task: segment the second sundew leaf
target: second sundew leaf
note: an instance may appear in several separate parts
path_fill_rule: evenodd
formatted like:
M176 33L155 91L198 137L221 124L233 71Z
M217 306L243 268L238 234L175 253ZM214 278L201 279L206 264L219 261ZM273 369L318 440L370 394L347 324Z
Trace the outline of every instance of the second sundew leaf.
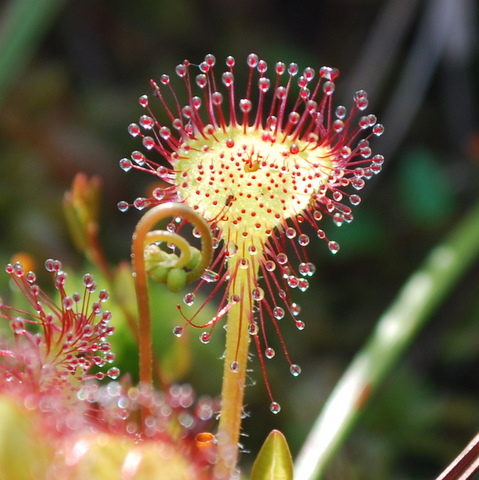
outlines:
M268 436L263 445L253 465L250 480L293 480L293 464L291 454L286 439L282 433L277 430L273 430Z

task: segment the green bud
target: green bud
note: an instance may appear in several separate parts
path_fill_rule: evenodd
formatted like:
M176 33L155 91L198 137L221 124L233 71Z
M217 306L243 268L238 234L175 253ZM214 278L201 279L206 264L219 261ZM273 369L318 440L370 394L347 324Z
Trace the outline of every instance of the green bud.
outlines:
M187 274L183 269L174 268L168 272L167 281L167 286L170 291L174 292L178 292L183 289L186 284L186 280Z
M148 272L147 273L153 281L154 281L158 283L166 283L167 281L168 273L169 273L171 269L163 267L163 266L158 265L146 271Z
M277 430L273 430L266 439L253 465L250 480L293 480L293 466L291 454L286 440L283 434Z
M200 262L202 257L201 251L196 248L192 247L190 249L191 258L187 265L187 269L194 270Z

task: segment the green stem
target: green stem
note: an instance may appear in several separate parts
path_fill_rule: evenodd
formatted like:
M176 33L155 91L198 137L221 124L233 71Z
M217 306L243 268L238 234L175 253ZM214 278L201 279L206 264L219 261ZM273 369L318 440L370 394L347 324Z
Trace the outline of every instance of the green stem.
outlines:
M232 304L228 313L224 367L221 402L221 411L217 437L217 461L213 477L218 480L232 478L238 461L240 430L243 413L243 403L250 337L248 326L252 320L252 311L253 306L250 291L256 275L256 271L251 264L247 269L238 268L238 263L228 265L233 277L228 295L230 301L236 296L242 300L238 303Z
M319 478L324 474L326 466L346 438L371 395L390 371L403 352L415 338L420 329L452 288L479 254L479 203L443 242L432 250L422 266L408 280L390 307L380 319L370 339L353 361L338 383L315 423L296 462L295 477L299 480L311 480Z
M0 104L3 100L9 87L12 86L27 64L34 50L38 47L40 39L50 25L56 14L65 3L65 0L16 0L3 7L2 18L2 29L0 29L0 71Z
M210 229L206 222L187 206L177 203L167 203L157 206L147 211L137 224L132 240L132 261L138 309L139 327L139 369L140 383L145 386L152 387L153 383L153 359L151 321L147 278L144 261L144 249L149 243L165 241L173 243L181 249L181 256L176 267L184 266L190 258L189 245L182 237L167 231L150 231L157 223L166 218L180 216L193 224L201 232L202 250L202 258L194 272L190 272L188 281L195 281L209 265L212 254L212 239ZM142 414L143 422L149 413L144 408Z

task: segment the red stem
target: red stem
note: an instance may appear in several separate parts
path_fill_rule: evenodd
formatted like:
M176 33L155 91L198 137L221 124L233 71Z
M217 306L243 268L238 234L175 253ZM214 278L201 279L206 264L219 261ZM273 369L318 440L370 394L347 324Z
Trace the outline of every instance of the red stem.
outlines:
M212 254L212 237L208 224L191 209L184 204L174 203L166 203L157 206L147 211L137 224L132 240L132 261L138 309L139 327L139 373L141 386L153 387L153 355L151 321L147 278L144 261L144 252L145 246L154 241L162 241L162 231L149 232L158 222L166 218L180 216L191 222L201 232L202 252L202 258L198 266L188 275L188 281L195 281L209 265ZM143 424L149 413L147 407L142 407L141 414ZM170 232L165 232L169 242L175 243ZM183 245L185 240L180 237Z

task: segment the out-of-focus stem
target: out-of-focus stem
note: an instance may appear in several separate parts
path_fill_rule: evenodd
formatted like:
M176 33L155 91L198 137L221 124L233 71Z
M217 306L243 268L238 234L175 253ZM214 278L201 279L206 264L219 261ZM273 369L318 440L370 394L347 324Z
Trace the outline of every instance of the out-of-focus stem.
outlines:
M297 459L295 470L295 480L311 480L321 478L329 461L343 442L362 411L370 396L393 367L396 361L415 337L433 311L440 303L479 254L479 203L443 242L433 249L423 264L408 280L391 306L379 320L374 332L365 346L358 354L340 380L316 421Z
M479 434L477 434L459 455L442 473L436 480L469 480L479 469Z

